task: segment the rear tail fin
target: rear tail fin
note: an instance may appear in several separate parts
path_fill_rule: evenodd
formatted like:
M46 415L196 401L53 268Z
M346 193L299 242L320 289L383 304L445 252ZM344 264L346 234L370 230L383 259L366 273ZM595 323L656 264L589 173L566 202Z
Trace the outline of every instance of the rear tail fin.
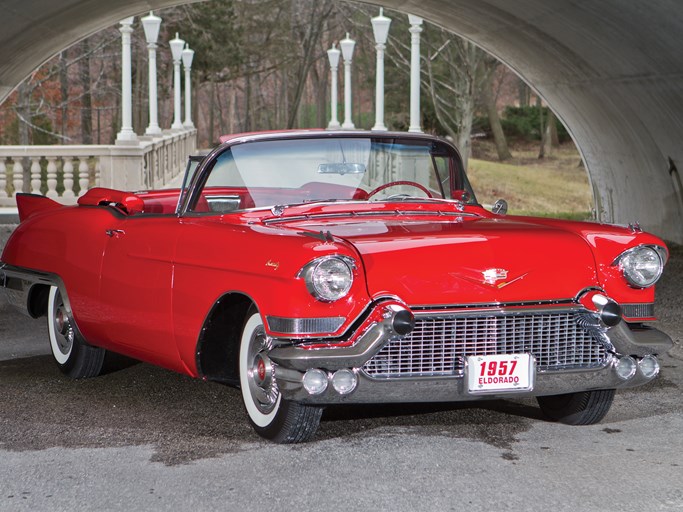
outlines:
M16 199L20 222L22 222L38 212L60 208L64 206L42 195L33 194L17 193L16 195Z

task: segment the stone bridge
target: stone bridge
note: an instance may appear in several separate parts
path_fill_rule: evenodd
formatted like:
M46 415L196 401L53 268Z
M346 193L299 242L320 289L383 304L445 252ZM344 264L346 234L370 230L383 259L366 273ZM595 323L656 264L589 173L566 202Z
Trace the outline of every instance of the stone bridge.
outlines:
M676 1L628 2L620 0L437 0L375 0L375 4L421 16L471 40L506 63L543 96L569 129L583 156L591 179L599 220L622 223L639 221L643 227L675 242L683 243L683 187L679 166L683 168L683 88L680 83L683 78L683 10ZM3 7L3 30L0 34L0 100L7 96L20 81L45 60L81 38L113 24L128 16L187 2L175 0L120 0L116 2L102 2L98 0L25 0L8 2Z

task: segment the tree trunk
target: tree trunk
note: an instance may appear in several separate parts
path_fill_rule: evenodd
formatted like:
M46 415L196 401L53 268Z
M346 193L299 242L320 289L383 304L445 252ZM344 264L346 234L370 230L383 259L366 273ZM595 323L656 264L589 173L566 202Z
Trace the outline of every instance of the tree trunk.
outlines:
M548 125L550 132L550 144L552 148L559 148L560 145L558 132L557 127L557 119L553 111L549 109L548 112Z
M522 80L518 78L518 89L519 107L528 107L530 104L530 92L529 88L526 83Z
M463 97L461 117L458 123L457 145L460 150L464 169L467 170L468 166L469 157L471 153L471 134L474 112L474 104L473 97L469 97L464 99Z
M487 111L489 120L499 160L504 161L512 158L499 117L495 97L493 91L494 77L495 73L491 72L483 91L483 97Z
M244 131L247 132L251 131L251 115L252 117L251 108L251 76L252 68L251 63L249 60L247 63L247 71L245 87L245 101L244 124Z
M66 51L60 52L59 70L61 101L61 106L60 110L61 116L61 133L62 137L67 137L68 119L68 92L69 88L68 77L67 58Z
M138 50L135 68L135 79L133 84L134 88L133 128L136 133L143 134L146 130L149 120L149 103L148 96L146 92L148 90L147 63L143 58L143 52ZM147 101L143 100L147 97Z
M208 137L209 145L213 146L216 140L215 137L215 95L215 77L212 75L209 80L209 116Z
M541 138L540 146L539 150L538 159L543 159L546 155L546 128L544 118L544 111L541 98L537 95L536 105L538 109L539 113L539 126Z
M236 86L232 81L230 85L229 98L229 103L230 107L229 112L229 124L228 129L231 134L235 133L236 129L235 123L236 117L236 111L237 107L236 102Z
M92 109L91 86L90 61L90 45L88 39L84 39L81 44L82 59L80 63L80 74L82 89L81 123L82 143L88 145L92 144L93 140L92 135Z
M25 80L18 88L18 99L15 107L18 117L18 144L25 147L31 143L29 125L32 116L31 107L31 94L32 90L29 84ZM27 156L22 159L23 175L23 190L14 192L30 192L30 161Z

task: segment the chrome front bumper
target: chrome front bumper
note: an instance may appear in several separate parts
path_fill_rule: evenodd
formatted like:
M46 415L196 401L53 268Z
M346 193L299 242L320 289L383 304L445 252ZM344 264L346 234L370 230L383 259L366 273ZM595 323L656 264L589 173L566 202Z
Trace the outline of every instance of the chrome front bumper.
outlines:
M397 335L392 331L390 319L384 313L382 321L375 321L361 327L353 344L346 347L323 346L316 348L307 348L302 345L282 344L282 340L276 340L276 347L270 351L269 357L276 365L275 373L279 388L285 399L312 404L467 401L515 396L532 396L553 395L601 389L619 389L639 386L651 381L638 370L633 377L626 379L619 377L615 369L620 356L632 356L637 358L665 353L673 346L671 338L661 331L651 328L633 329L623 321L611 328L601 328L599 337L605 348L605 358L599 367L588 368L536 369L534 388L530 391L482 395L469 392L467 386L467 369L457 375L389 378L371 376L362 367ZM325 391L318 395L310 395L302 385L304 373L311 368L323 369L330 379L336 370L350 369L357 375L358 383L354 391L346 395L339 395L330 384Z

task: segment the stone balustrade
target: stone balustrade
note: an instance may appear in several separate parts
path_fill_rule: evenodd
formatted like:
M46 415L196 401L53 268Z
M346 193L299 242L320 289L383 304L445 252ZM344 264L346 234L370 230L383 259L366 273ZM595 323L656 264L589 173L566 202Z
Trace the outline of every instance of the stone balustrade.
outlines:
M78 197L94 186L99 186L127 190L157 189L166 186L184 170L188 157L196 151L196 128L179 131L170 131L152 139L141 138L138 143L128 145L0 146L0 206L16 206L15 195L18 191L44 195L65 204L74 204Z

